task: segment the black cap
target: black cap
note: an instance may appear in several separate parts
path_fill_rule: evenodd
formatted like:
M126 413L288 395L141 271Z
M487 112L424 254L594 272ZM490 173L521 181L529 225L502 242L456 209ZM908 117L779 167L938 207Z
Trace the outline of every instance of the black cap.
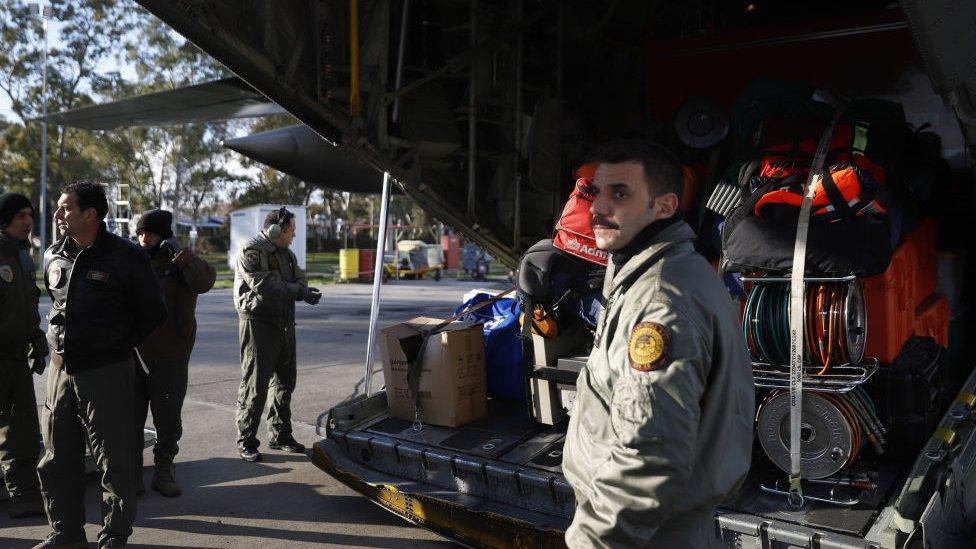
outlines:
M34 208L29 199L24 195L17 193L7 192L0 195L0 228L6 228L11 223L18 212L24 208L31 208L33 215Z
M136 232L147 230L159 236L164 240L173 236L172 229L172 213L166 210L159 209L156 209L145 212L139 219L136 228Z

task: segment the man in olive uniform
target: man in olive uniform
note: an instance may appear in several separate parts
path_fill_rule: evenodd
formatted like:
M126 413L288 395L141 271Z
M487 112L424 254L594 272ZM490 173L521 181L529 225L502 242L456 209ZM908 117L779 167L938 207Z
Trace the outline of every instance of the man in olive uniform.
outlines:
M92 182L76 182L65 187L59 199L54 217L62 237L46 251L45 285L54 302L48 316L47 341L52 352L42 427L46 449L38 468L48 519L53 531L37 548L86 548L84 491L86 439L101 473L103 526L98 536L99 547L123 547L131 533L136 506L133 464L134 348L162 323L167 315L160 286L150 266L148 255L134 243L108 232L104 220L108 207L103 185Z
M8 513L13 518L44 514L36 468L39 452L40 434L31 372L39 374L43 372L48 349L44 334L39 327L38 299L39 291L35 282L34 264L30 256L30 235L33 223L34 210L27 197L13 193L0 194L0 412L0 468L9 496Z
M305 274L298 265L296 256L289 248L295 236L295 215L283 207L268 214L263 231L245 244L237 259L234 289L235 305L238 312L242 367L242 381L239 389L237 418L239 454L243 460L253 462L261 460L257 431L268 393L273 393L268 418L269 448L301 454L306 448L294 439L292 432L290 402L296 383L295 302L301 300L316 305L322 296L318 290L307 286Z
M156 434L156 440L153 451L155 465L150 488L168 497L175 497L181 495L181 489L175 479L173 461L179 449L178 445L182 432L181 411L187 388L189 359L195 342L196 328L195 312L197 296L210 290L214 285L216 273L214 267L188 249L184 249L172 233L172 215L169 211L156 209L144 213L139 219L136 232L141 246L150 255L152 267L163 288L168 315L165 323L137 348L135 375L136 409L135 420L136 458L136 491L142 491L142 477L143 455L141 448L147 412L151 408Z
M577 380L577 395L565 441L563 470L577 497L577 511L565 537L569 547L620 547L703 548L719 543L715 536L713 508L733 494L746 475L750 463L754 396L749 359L730 297L713 269L693 248L694 233L677 212L682 188L682 171L676 158L664 148L647 142L623 141L608 144L596 151L593 161L600 163L593 182L597 195L590 212L598 247L611 253L604 285L606 304L598 322L592 354Z

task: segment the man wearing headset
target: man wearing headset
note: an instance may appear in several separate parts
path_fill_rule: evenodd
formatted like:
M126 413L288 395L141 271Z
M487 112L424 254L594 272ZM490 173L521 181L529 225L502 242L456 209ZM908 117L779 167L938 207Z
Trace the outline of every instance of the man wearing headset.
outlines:
M295 215L283 207L268 214L262 232L245 244L237 259L234 289L235 306L239 314L239 328L242 368L242 381L239 389L237 418L239 454L244 461L255 462L262 458L258 450L260 441L255 437L268 393L273 393L268 418L269 448L300 454L306 449L292 435L290 402L296 383L295 301L302 301L315 306L322 296L318 290L307 285L305 274L298 265L296 256L289 248L295 237Z

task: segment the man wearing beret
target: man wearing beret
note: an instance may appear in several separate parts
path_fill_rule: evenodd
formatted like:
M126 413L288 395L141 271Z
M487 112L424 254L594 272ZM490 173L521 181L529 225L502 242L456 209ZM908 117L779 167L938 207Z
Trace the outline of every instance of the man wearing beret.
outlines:
M38 461L40 433L31 372L39 374L44 371L48 349L44 335L39 327L38 298L40 293L35 282L34 264L30 256L30 235L33 223L34 209L27 197L14 193L2 193L0 197L0 423L0 466L7 491L11 497L7 512L14 518L44 514L36 467Z
M143 455L140 450L147 413L150 408L157 436L153 452L155 466L150 488L167 497L178 497L182 491L175 479L174 462L182 432L181 411L188 384L188 363L195 341L196 327L195 312L197 296L210 290L214 285L216 273L214 267L188 249L183 248L171 231L172 214L167 210L155 209L144 213L137 222L138 242L151 258L151 265L162 287L168 314L165 323L138 347L135 374L136 437L137 447L136 457L137 493L142 490Z

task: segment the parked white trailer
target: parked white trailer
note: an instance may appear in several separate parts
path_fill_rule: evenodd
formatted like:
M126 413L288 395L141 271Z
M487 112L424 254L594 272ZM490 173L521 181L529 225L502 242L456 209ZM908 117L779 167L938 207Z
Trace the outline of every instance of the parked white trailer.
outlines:
M231 269L235 269L237 257L245 243L261 231L264 225L264 220L268 214L284 206L296 216L296 236L291 247L297 258L298 264L302 269L306 269L306 241L307 227L305 206L295 205L267 204L259 204L231 212L230 245L227 261Z

